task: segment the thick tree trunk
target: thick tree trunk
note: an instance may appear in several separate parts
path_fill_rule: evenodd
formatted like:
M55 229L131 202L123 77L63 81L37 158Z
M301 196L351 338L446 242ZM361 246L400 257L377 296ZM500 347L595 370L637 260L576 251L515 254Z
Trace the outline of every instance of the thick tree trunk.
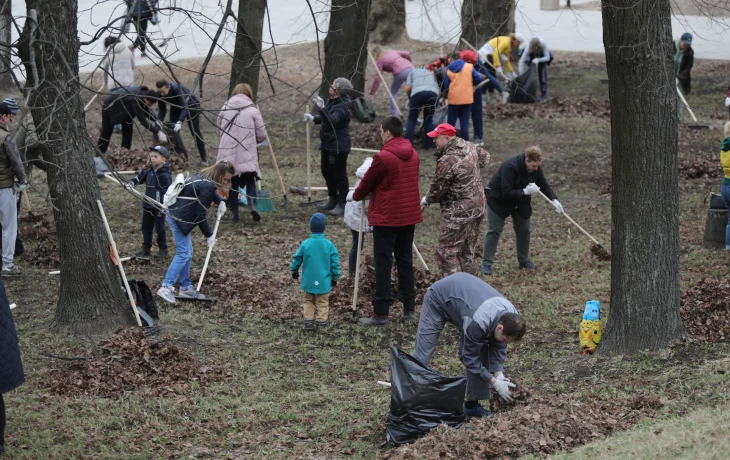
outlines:
M11 36L12 24L12 8L11 1L9 0L0 5L0 90L5 91L16 89L11 74L11 54L10 45L12 42Z
M27 10L36 9L38 19L38 30L34 47L36 64L40 81L34 82L28 47L30 20L26 21L22 36L22 56L28 76L28 86L38 85L32 92L29 106L38 131L38 138L45 140L41 147L43 156L48 162L47 176L59 241L59 250L61 263L60 292L54 320L57 328L75 333L107 333L120 326L134 323L133 315L109 256L109 244L96 202L100 195L93 162L95 147L86 130L78 75L77 0L26 0Z
M669 0L654 2L635 2L631 0L604 0L602 6L604 38L611 105L612 145L612 263L610 315L601 348L604 352L627 353L662 348L682 338L684 328L680 315L677 126L676 108L677 98L673 69L673 51Z
M263 26L267 4L267 0L239 0L237 32L230 80L229 95L238 83L248 83L252 88L255 97L258 89L261 58Z
M364 90L365 79L364 74L367 63L368 23L370 8L370 0L332 0L331 10L328 33L324 41L324 71L319 95L327 101L329 87L336 78L341 77L349 78L354 87L354 93L361 94Z
M464 0L462 4L461 17L462 37L478 49L491 38L507 35L515 31L515 23L514 16L515 4L514 0ZM461 42L459 48L467 48Z
M369 27L369 39L370 43L381 44L389 44L394 43L407 36L406 23L406 15L405 0L372 0L371 7Z

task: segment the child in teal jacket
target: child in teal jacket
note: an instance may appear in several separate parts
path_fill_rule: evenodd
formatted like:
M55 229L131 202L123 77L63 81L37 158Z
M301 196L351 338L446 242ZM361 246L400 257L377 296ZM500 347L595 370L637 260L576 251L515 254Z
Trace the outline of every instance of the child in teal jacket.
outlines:
M311 237L303 242L293 257L290 269L294 280L299 279L299 269L302 265L301 287L304 292L304 329L314 329L315 311L317 324L320 329L326 328L328 319L328 306L330 293L340 276L340 267L338 250L332 242L325 238L324 233L326 225L326 219L323 213L315 213L310 220Z

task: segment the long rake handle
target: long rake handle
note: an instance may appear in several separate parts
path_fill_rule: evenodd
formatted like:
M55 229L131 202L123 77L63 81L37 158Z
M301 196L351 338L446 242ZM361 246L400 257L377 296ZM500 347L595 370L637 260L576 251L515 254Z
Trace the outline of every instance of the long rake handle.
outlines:
M84 112L86 112L94 101L95 101L99 94L98 91L87 104L84 108ZM99 88L99 92L103 90L104 86L104 82L103 81L101 85Z
M563 211L561 214L568 220L573 224L586 236L590 239L597 245L603 247L601 244L577 223L566 213ZM557 210L560 209L541 191L539 191L540 196L541 196Z
M694 122L698 122L698 121L689 105L686 100L686 99L682 93L677 85L675 84L678 94L682 102L688 110Z
M284 200L286 203L286 195L287 193L283 181L274 152L269 136L267 131L266 135L266 139L268 146L273 162L275 169L277 173L280 184L282 191L283 196L284 194ZM256 106L256 107L258 111L258 106Z
M200 292L202 285L207 269L213 248L211 245L208 249L206 257L199 281L197 287L197 292ZM216 222L214 227L214 231L212 236L215 240L219 226L220 220L222 216L216 216Z
M426 271L430 272L430 270L414 242L413 245L413 249L415 252L420 261L423 265L426 270Z
M363 236L364 218L366 210L365 206L365 202L364 198L361 202L361 213L359 227L359 235L357 251L357 256L355 277L355 281L353 299L353 304L352 308L355 312L357 308L357 302L359 286L359 280L361 261L361 257L363 242Z
M395 95L392 94L385 84L386 83L380 70L377 65L376 61L370 52L368 50L368 55L372 62L375 67L375 69L381 80L381 85L388 93L390 97L398 112L399 116L402 116L402 113L398 105Z
M307 196L308 202L311 202L311 193L312 189L311 184L311 161L310 138L310 125L307 121L306 126L306 139L307 171ZM311 107L307 106L307 113L310 113L310 108Z

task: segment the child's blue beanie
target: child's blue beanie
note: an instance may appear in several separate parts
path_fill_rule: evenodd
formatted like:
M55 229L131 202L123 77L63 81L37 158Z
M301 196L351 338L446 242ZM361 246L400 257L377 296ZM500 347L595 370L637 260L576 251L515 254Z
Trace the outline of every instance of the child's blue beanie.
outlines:
M326 225L326 218L324 214L320 213L315 213L310 220L310 231L313 233L324 233Z

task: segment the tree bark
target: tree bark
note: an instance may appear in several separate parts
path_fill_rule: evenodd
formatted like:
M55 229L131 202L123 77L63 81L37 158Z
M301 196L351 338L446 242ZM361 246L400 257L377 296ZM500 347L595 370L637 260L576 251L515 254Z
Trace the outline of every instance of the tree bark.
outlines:
M239 0L237 29L229 90L229 96L238 83L248 83L251 87L255 98L258 90L261 59L263 29L267 0Z
M606 353L625 353L660 349L682 338L685 331L680 315L678 171L677 148L677 96L673 68L673 51L669 0L654 2L635 2L631 0L603 0L602 7L604 37L611 107L612 184L612 264L610 313L601 349Z
M514 0L464 0L462 4L461 17L462 37L478 49L489 40L497 36L504 36L515 31L515 21L514 16L515 4ZM460 48L466 48L464 44L460 42Z
M365 71L367 63L368 23L370 8L370 0L332 0L331 10L328 33L324 41L324 50L325 58L323 76L319 94L323 99L327 100L329 87L336 78L341 77L349 78L354 87L354 93L363 94L365 82Z
M389 44L394 43L407 36L406 23L406 15L405 0L372 0L370 16L369 39L370 43L383 44Z
M11 51L10 46L12 42L11 36L12 24L12 7L11 0L3 1L4 3L0 5L0 90L5 91L14 90L15 86L11 74Z
M35 59L32 63L29 46L31 20L26 21L21 38L21 54L28 76L28 86L38 85L31 93L29 106L38 131L43 157L48 161L47 177L59 242L59 253L61 262L60 291L54 321L58 329L81 334L105 334L122 325L134 324L134 318L129 304L120 288L121 284L109 255L109 244L96 202L100 195L93 162L95 147L86 130L78 73L77 0L26 0L27 10L36 9L38 18L38 26L34 41ZM34 81L32 65L37 66L39 81Z

